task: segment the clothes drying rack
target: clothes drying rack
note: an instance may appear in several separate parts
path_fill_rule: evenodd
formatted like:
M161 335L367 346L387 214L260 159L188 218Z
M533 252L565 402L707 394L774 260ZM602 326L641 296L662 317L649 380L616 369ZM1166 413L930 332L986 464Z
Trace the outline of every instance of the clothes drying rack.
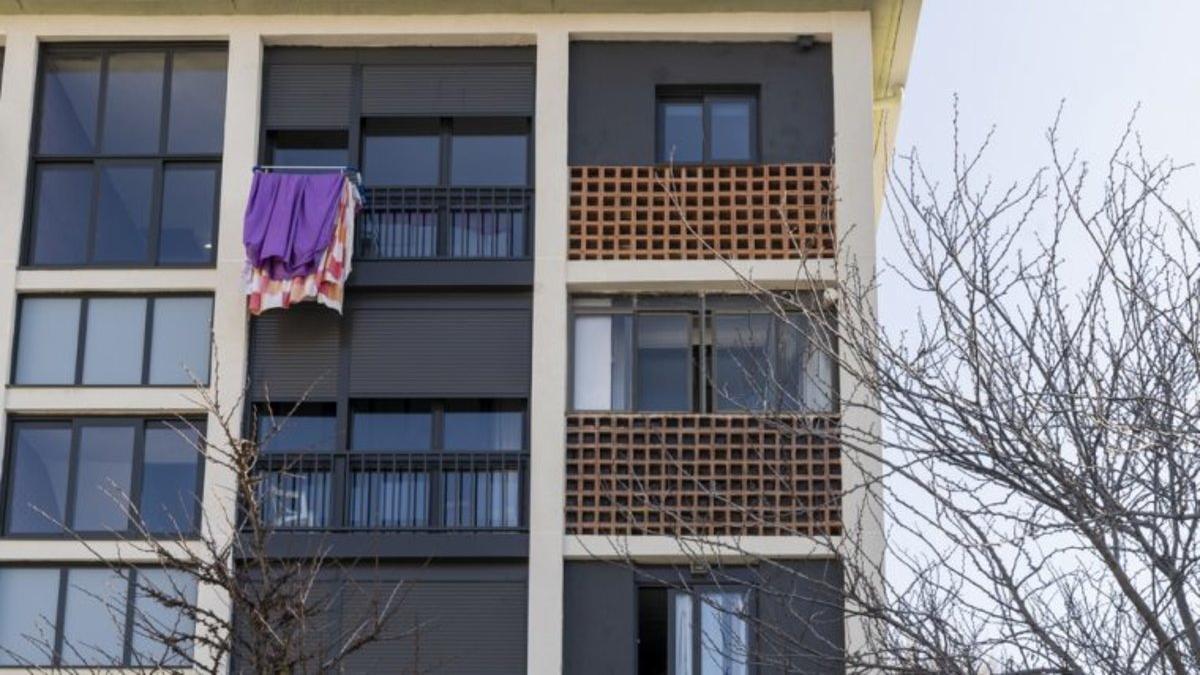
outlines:
M362 179L361 172L354 167L342 166L293 165L257 165L253 167L253 172L290 171L338 171L348 175L353 179L356 185L362 185Z

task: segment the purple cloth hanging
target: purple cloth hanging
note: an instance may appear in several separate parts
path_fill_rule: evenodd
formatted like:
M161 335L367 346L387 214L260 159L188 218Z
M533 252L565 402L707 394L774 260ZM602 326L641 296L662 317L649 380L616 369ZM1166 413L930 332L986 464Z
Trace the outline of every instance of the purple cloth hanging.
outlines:
M312 274L332 241L336 222L335 218L345 179L342 173L299 174L256 172L245 216L243 238L248 262L254 267L264 269L272 280L285 279Z

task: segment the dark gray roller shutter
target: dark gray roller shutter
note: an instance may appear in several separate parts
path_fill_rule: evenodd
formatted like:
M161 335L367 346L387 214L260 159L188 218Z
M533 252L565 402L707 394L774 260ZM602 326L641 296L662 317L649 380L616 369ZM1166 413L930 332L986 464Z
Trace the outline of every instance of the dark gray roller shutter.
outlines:
M351 673L452 673L456 675L515 675L526 673L526 639L527 583L512 581L417 581L404 583L397 595L397 609L388 626L392 633L404 637L372 643L351 656L345 666ZM343 631L350 630L378 610L392 588L368 583L359 588L373 592L348 592L343 603Z
M270 400L283 402L297 400L311 385L310 398L334 398L337 392L341 317L335 312L319 305L298 305L286 310L269 311L253 321L251 331L250 366L253 398L261 401L265 396L264 387L268 388Z
M355 307L350 311L350 396L527 396L529 387L531 323L528 304L516 307L481 304L460 306L447 302L447 306Z
M427 64L367 65L363 66L362 109L364 115L507 115L524 116L533 114L534 98L534 66L526 64L474 64Z
M267 68L265 89L266 105L266 127L271 128L317 128L344 127L348 124L352 85L352 67L348 64L272 64Z

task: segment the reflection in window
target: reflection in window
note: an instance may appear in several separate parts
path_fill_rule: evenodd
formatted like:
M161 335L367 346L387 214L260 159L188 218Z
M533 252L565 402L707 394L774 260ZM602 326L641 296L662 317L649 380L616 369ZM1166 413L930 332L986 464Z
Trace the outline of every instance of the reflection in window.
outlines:
M404 400L377 400L356 403L351 414L351 449L365 451L429 451L433 446L433 413L429 402Z
M257 413L257 429L258 441L264 445L260 449L265 452L281 453L328 452L335 449L337 440L336 405L332 403L304 403L297 406L286 404L274 404L268 409L263 405Z
M29 422L13 424L11 447L12 457L7 532L18 534L53 533L61 532L68 520L66 511L72 434L69 424Z
M458 186L522 186L527 184L527 136L523 134L454 134L452 142L450 184Z
M143 48L123 44L106 47L44 47L37 139L32 172L31 229L24 261L33 265L91 265L120 266L212 264L216 214L217 180L223 134L226 53L222 50L193 46ZM77 158L70 166L57 163L65 154Z
M434 186L439 183L441 166L441 137L437 121L431 120L426 122L398 123L368 122L364 129L363 142L363 179L365 184L371 186Z
M512 400L466 400L446 402L444 417L444 449L456 451L495 451L518 450L524 448L524 402Z
M636 380L638 409L648 411L687 411L691 409L690 395L691 387L691 317L687 315L660 315L651 314L638 316L636 325L637 355L638 370Z
M190 653L195 625L180 607L195 607L196 579L184 572L149 569L96 567L40 568L0 567L0 666L53 667L185 666L187 659L172 650Z
M708 162L747 162L755 160L757 153L757 98L751 94L716 92L682 93L669 86L665 93L661 91L658 106L659 125L657 156L659 162L691 163Z
M136 510L153 533L188 535L195 532L201 453L196 449L200 436L200 422L118 421L84 417L77 421L15 421L8 451L13 455L6 508L7 534L60 533L64 527L77 533L98 533L129 530L127 511ZM139 458L137 447L144 447Z
M209 377L212 304L211 297L188 296L138 297L118 297L85 298L26 297L21 299L14 383L25 385L188 385L196 381L207 383ZM81 372L76 376L76 356L80 341L83 345ZM151 331L151 341L145 341L147 330Z

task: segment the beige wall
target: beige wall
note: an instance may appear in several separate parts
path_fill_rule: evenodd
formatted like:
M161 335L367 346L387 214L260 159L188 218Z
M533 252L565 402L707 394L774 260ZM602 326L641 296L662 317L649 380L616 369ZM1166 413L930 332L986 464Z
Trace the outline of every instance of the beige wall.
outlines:
M671 543L652 538L628 543L563 536L564 461L567 355L566 301L570 290L729 290L741 287L735 274L718 262L568 262L566 258L568 43L574 39L776 40L810 33L833 42L839 232L853 231L840 261L813 262L802 271L795 262L744 262L740 272L764 284L782 286L804 277L820 285L835 285L847 259L873 262L875 222L872 120L872 59L869 14L861 13L780 13L325 17L307 16L164 17L0 16L0 34L7 47L0 100L0 333L0 371L8 378L15 296L21 292L192 290L214 292L215 384L222 405L235 408L246 373L246 323L241 288L241 218L257 153L263 44L378 45L429 44L534 44L538 46L536 114L536 227L532 391L529 636L528 657L530 673L560 673L562 648L562 569L563 559L631 553L647 560L672 559ZM206 39L227 41L230 45L227 108L216 270L58 271L16 270L23 215L38 41L109 40L119 39ZM129 389L5 388L0 388L0 444L2 448L6 413L182 412L196 409L185 389ZM0 541L0 560L87 560L92 555L75 543ZM769 538L754 545L783 557L828 556L829 550L804 539ZM228 508L231 477L210 466L206 474L205 509ZM207 591L201 597L213 607L224 607L224 599Z

